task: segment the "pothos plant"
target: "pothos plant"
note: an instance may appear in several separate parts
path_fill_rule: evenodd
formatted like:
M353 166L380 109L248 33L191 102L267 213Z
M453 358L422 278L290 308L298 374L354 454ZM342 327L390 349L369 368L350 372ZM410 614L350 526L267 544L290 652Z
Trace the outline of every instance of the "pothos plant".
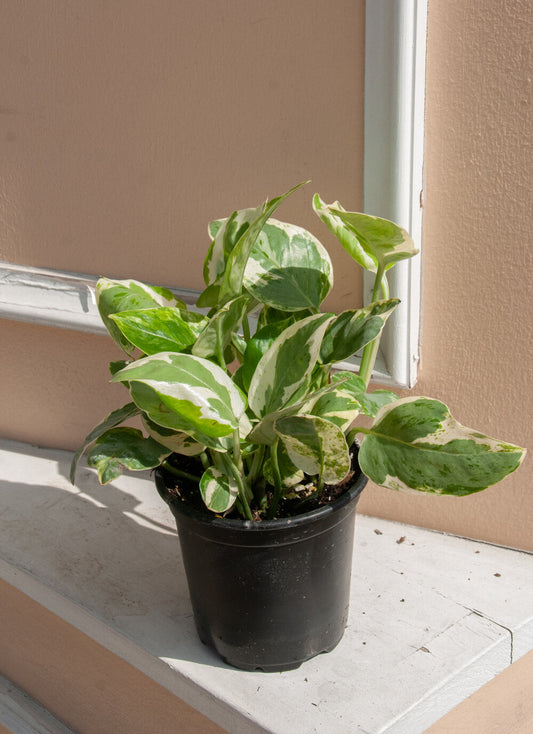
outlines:
M241 210L209 224L210 246L202 269L206 286L193 310L165 289L130 280L99 279L95 292L102 321L127 358L109 364L113 382L121 382L129 391L132 400L111 414L90 433L72 460L71 481L82 453L89 448L87 460L104 484L116 478L124 467L130 470L151 469L161 465L178 477L195 482L205 505L211 512L258 520L275 518L281 501L287 497L305 500L321 494L325 485L340 484L351 470L350 447L357 435L361 437L358 460L361 471L377 484L396 490L463 496L485 489L515 470L523 460L524 450L460 425L441 401L425 397L399 398L388 390L367 391L385 322L400 302L389 294L387 272L399 261L417 255L412 239L402 227L384 219L344 210L338 202L328 206L315 194L312 208L358 265L374 274L372 304L337 314L319 310L333 283L332 263L323 245L306 229L271 218L276 208L299 186L255 208ZM335 366L360 352L359 373L335 370ZM139 415L145 431L119 424ZM373 425L357 420L360 415L374 417Z

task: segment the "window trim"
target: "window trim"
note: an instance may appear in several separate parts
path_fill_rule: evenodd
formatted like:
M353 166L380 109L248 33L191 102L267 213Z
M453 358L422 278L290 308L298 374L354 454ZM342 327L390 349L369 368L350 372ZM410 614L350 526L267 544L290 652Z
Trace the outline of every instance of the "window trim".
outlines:
M364 211L394 220L409 231L421 250L426 30L427 0L367 0L366 5L364 199ZM106 333L96 307L94 291L97 278L91 276L0 262L0 317L15 320L91 333ZM389 275L391 293L401 299L400 305L387 324L373 377L376 382L410 389L416 382L419 357L419 337L421 280L420 256L396 265ZM198 292L178 288L173 291L189 304L194 304ZM371 278L364 276L365 302L370 300ZM345 369L356 369L358 359L338 365Z

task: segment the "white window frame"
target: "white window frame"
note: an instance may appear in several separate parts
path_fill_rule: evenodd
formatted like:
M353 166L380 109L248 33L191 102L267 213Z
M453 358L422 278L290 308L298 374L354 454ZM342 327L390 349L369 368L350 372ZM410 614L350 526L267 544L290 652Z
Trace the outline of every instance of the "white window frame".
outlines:
M421 250L423 170L425 67L427 0L366 0L365 57L365 80L364 211L393 220L408 230ZM9 319L100 334L105 331L97 312L94 295L95 277L0 262L0 317ZM414 387L419 359L419 335L421 279L420 256L396 265L389 275L391 293L403 301L387 324L373 377L376 382L407 388ZM197 292L176 288L176 294L189 303L195 303ZM371 279L365 277L365 302L370 301ZM356 368L356 360L342 367Z

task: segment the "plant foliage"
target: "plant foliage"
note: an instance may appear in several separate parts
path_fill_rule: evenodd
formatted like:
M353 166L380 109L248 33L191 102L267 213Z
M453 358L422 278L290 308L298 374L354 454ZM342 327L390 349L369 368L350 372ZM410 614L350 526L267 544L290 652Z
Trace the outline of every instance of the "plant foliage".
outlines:
M180 467L180 457L197 457L199 493L208 509L216 513L236 513L249 520L273 518L283 497L307 499L322 492L324 484L339 484L350 472L350 446L356 435L363 436L358 458L361 470L377 484L396 490L461 496L479 491L501 480L519 466L526 451L459 425L442 402L424 397L399 398L387 389L367 392L381 333L399 300L389 297L386 272L399 261L418 254L407 231L390 221L346 210L337 202L328 206L315 194L312 207L356 263L375 274L372 304L337 314L319 310L333 283L332 263L324 246L306 229L271 218L277 207L298 187L259 206L235 212L208 225L211 242L203 268L206 287L192 310L168 291L131 280L99 279L96 293L99 312L111 336L127 357L110 365L112 380L124 384L131 400L91 431L72 461L71 480L84 450L103 484L115 479L124 468L131 470L151 469L161 464L174 474L191 479L190 473ZM335 365L361 352L360 374L335 371ZM140 414L145 433L119 424ZM356 424L359 414L375 418L372 426Z

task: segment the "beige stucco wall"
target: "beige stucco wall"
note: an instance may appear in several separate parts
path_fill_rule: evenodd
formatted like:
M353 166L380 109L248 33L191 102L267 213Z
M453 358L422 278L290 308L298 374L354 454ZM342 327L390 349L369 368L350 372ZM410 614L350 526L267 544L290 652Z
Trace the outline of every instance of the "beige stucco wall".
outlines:
M533 7L528 0L475 0L471 2L429 0L426 116L422 367L415 393L438 397L446 402L461 422L520 445L533 448L532 416L533 304L533 250L531 244L531 152L532 132L530 82L532 67L531 42L533 26ZM468 498L411 497L374 489L360 502L363 511L533 550L533 498L530 455L517 473L497 487Z
M339 198L355 208L361 200L362 5L344 0L324 8L317 2L272 3L223 3L191 2L186 13L174 2L121 4L49 3L22 1L10 4L0 53L8 55L7 87L11 101L0 119L3 157L0 256L10 261L75 270L134 276L191 287L200 286L192 255L205 244L205 222L212 216L263 198L310 176L326 199ZM444 399L460 421L510 441L531 446L531 373L533 314L531 283L532 251L528 242L531 124L527 82L531 72L531 4L526 0L429 1L422 368L415 392ZM103 415L124 402L124 390L108 385L105 362L118 354L104 338L3 321L0 372L3 396L0 435L50 446L75 447L88 428ZM533 497L527 460L519 472L497 488L468 499L412 497L369 488L359 506L362 511L532 550ZM303 194L283 210L283 215L324 233L308 212L308 199ZM237 46L224 35L235 26L237 12L248 18ZM351 289L352 277L337 253L342 293ZM230 103L217 89L230 68ZM187 105L175 91L179 81L189 93ZM199 44L205 51L192 66L189 59ZM198 94L196 84L211 87L214 96ZM212 21L203 38L197 34L208 16ZM346 94L346 84L360 95Z
M322 226L309 207L313 190L319 190L327 201L338 198L351 207L360 206L362 194L364 36L364 0L337 0L327 6L318 0L232 0L226 3L209 0L170 0L110 2L18 0L4 4L0 34L0 64L3 88L0 115L0 260L90 274L137 278L151 282L198 289L203 287L201 265L208 245L207 222L284 192L299 182L312 179L312 185L284 205L283 218L320 230ZM356 267L338 269L337 295L353 292Z

